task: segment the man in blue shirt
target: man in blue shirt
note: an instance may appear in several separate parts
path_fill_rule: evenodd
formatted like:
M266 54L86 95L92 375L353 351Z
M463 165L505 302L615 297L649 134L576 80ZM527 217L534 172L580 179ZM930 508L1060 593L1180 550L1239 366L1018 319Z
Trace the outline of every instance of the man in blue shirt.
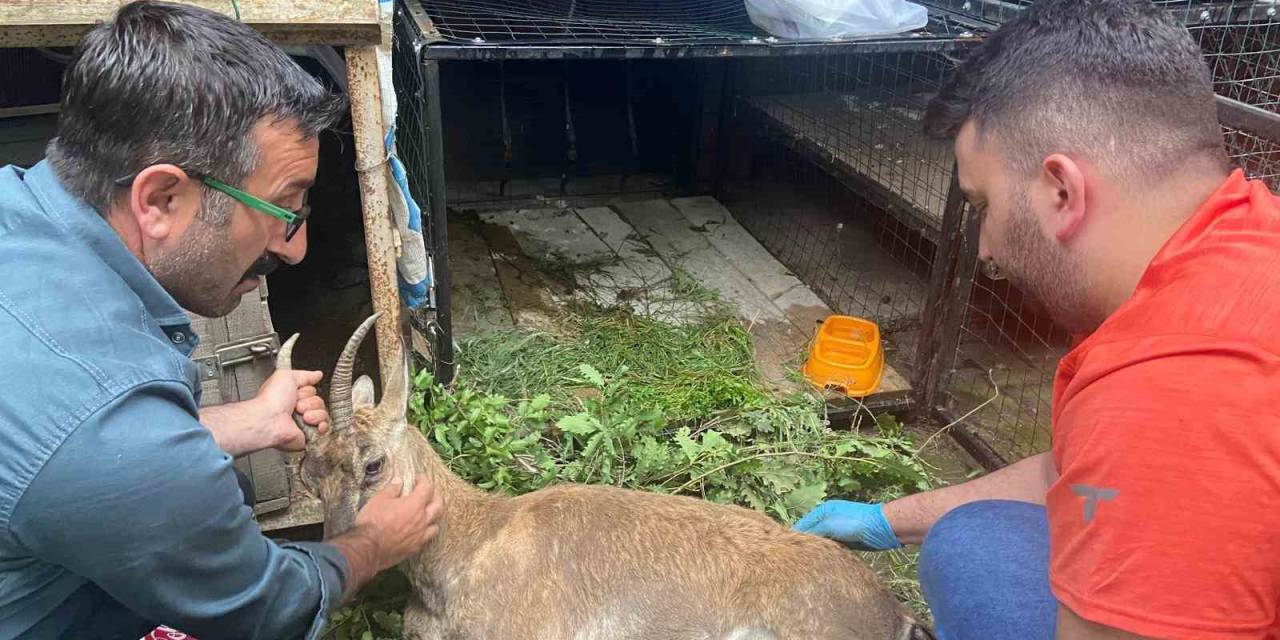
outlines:
M91 31L77 49L66 72L58 132L44 161L26 171L7 165L0 173L0 355L0 637L138 638L161 623L202 638L315 638L332 608L375 574L414 554L433 537L441 501L423 481L405 496L393 486L365 504L352 531L323 543L276 544L259 533L237 483L231 457L269 447L296 449L304 444L291 414L323 427L328 415L314 391L320 372L282 371L270 377L254 400L200 411L196 370L189 357L197 342L183 308L208 316L223 316L275 266L300 262L307 248L303 199L316 174L319 131L331 125L345 107L266 39L233 19L188 6L138 1Z

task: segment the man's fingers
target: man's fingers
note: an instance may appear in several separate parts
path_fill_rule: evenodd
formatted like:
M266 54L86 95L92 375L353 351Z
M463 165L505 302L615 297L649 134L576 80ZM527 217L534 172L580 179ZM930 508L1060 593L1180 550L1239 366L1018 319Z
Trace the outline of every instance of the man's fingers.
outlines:
M438 532L438 525L433 524L426 528L423 538L423 545L427 544L435 538Z
M285 451L301 451L305 449L305 439L300 433L298 436L280 444L275 448Z
M327 411L323 409L313 409L302 414L303 420L307 425L317 426L321 424L327 424L327 422L329 415Z
M808 533L815 533L814 529L822 523L825 518L825 504L821 504L808 513L793 525L793 529L799 532Z
M312 411L325 409L325 403L323 399L317 396L314 396L300 399L296 404L295 411L299 413L306 413Z
M297 394L299 399L303 399L317 396L318 394L316 387L308 385L298 388Z
M435 523L439 517L443 509L443 500L441 494L437 492L433 494L433 495L429 503L426 508L426 518L428 523Z
M434 489L428 481L424 474L417 474L415 479L414 488L411 495L421 503L425 504L431 500L434 493Z
M378 492L378 496L386 496L390 498L396 498L402 493L403 485L403 481L395 480L388 483L382 490Z
M313 386L319 383L323 377L323 372L319 371L291 370L291 372L295 383L297 387Z

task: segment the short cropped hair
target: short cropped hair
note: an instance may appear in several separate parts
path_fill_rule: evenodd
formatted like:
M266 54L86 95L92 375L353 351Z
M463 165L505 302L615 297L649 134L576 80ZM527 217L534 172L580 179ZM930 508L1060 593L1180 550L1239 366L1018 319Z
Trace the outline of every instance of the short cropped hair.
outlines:
M63 92L56 136L49 144L47 156L66 188L106 216L118 189L114 181L155 164L169 163L237 185L255 170L259 154L251 128L266 116L294 124L305 139L331 126L346 110L345 98L326 89L279 48L256 31L231 17L193 6L143 0L123 6L112 20L93 27L76 48L63 78Z
M1045 156L1056 152L1081 154L1120 177L1155 177L1194 157L1207 157L1227 166L1222 130L1218 124L1210 71L1190 33L1171 15L1144 0L1041 0L1000 27L968 56L930 104L925 117L926 134L936 138L953 139L966 122L974 122L981 141L998 140L1003 157L1015 171L1035 172Z

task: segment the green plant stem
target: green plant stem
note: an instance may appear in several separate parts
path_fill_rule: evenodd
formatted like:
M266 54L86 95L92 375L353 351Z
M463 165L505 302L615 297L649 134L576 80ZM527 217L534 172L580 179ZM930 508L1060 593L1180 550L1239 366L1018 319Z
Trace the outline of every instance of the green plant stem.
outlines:
M818 458L835 461L868 462L876 465L880 464L871 458L857 458L845 456L837 456L799 451L789 451L785 452L774 452L757 454L739 459L726 463L693 478L672 492L678 494L705 478L718 472L749 461L765 458L787 456L796 456Z

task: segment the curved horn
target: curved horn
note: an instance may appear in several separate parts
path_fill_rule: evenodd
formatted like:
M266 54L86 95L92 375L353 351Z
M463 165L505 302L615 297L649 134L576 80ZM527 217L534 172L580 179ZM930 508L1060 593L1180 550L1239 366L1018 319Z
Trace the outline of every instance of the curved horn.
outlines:
M292 355L294 347L300 335L295 333L286 342L282 344L277 353L276 362L276 370L289 370L293 369L292 362ZM316 427L308 424L303 421L301 416L295 413L293 417L295 423L302 432L306 443L312 443L318 435Z
M292 369L292 355L293 349L300 335L295 333L284 343L282 344L277 353L276 364L276 369Z
M352 379L355 356L364 338L380 314L375 313L364 321L355 331L346 344L335 366L331 382L329 407L332 429L339 430L348 426L353 416L352 395Z

